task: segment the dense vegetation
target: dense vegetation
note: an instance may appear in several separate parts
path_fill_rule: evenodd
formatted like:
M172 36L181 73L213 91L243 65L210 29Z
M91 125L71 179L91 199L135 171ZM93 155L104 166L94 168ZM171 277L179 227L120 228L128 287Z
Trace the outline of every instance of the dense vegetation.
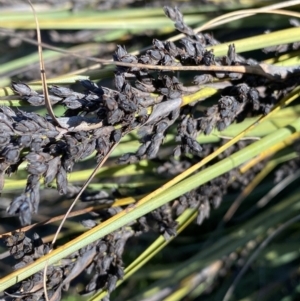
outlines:
M40 60L37 50L38 38L34 16L27 1L2 2L0 14L1 22L0 118L1 258L0 290L4 300L180 300L299 300L299 187L299 90L299 1L213 1L206 1L119 1L33 1L42 35L44 59Z

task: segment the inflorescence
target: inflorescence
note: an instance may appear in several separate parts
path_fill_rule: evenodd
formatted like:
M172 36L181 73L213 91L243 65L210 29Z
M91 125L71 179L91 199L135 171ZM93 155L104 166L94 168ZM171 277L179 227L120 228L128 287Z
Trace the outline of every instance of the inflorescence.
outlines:
M98 162L104 159L114 145L126 134L139 128L140 146L136 152L123 155L118 161L123 164L138 162L143 159L152 159L156 158L167 133L174 130L176 146L173 150L174 157L164 161L156 172L169 178L180 173L196 162L213 152L215 146L209 144L201 146L197 140L199 133L209 134L215 128L222 131L232 123L257 114L267 114L282 97L296 85L296 78L289 79L283 82L272 82L268 79L259 76L226 72L203 72L194 76L191 84L181 81L172 70L172 66L223 66L256 65L256 60L246 59L236 53L234 45L229 45L228 56L217 57L207 47L220 43L208 34L196 33L184 23L183 17L177 8L164 7L165 13L174 23L176 29L186 36L177 43L153 40L152 48L139 56L130 55L123 46L118 46L113 58L116 62L136 63L169 66L169 71L154 71L146 68L117 66L115 72L115 90L100 86L89 80L81 80L81 85L85 88L85 92L76 92L69 88L57 86L52 86L49 90L51 103L63 105L67 108L63 117L57 118L64 127L59 127L48 117L43 117L37 113L0 107L0 175L1 191L4 186L5 176L16 172L21 163L27 162L28 179L24 192L13 200L7 210L9 214L19 216L22 225L31 224L32 214L37 212L40 200L40 181L47 187L55 180L58 192L63 195L68 192L67 174L71 172L75 163L96 152ZM239 181L232 183L233 175L236 179L237 171L232 171L188 193L139 219L128 228L123 228L90 245L66 258L61 265L49 266L47 273L47 286L49 298L69 286L70 281L84 271L93 275L82 293L91 293L100 288L106 289L109 293L115 288L117 280L121 279L124 273L123 268L122 255L126 241L129 237L153 230L161 234L167 239L176 234L176 219L186 208L198 208L197 224L201 224L209 216L211 208L217 208L228 189L240 189L246 185L241 175ZM44 255L49 251L49 245L42 242L37 233L31 240L22 233L18 233L6 239L6 244L17 261L16 270ZM227 78L231 84L223 90L217 102L205 110L199 109L196 102L182 107L182 97L200 90L202 86L215 80ZM45 104L44 95L33 90L26 84L13 82L12 87L16 94L33 106L41 106ZM42 271L15 286L12 290L14 294L24 293L23 300L31 300L30 293L33 286L42 283ZM110 208L98 214L104 214L106 219L117 213L120 208ZM241 142L228 150L226 155L244 146L246 142ZM89 229L96 225L95 221L90 220L83 222ZM44 300L42 287L39 292L39 300Z

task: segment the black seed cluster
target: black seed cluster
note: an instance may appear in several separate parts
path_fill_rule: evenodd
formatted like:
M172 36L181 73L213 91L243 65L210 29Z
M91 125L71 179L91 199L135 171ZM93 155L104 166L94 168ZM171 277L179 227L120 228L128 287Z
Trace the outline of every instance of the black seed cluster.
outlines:
M5 107L0 108L0 185L2 190L4 183L4 175L14 173L23 161L27 161L28 179L24 193L12 201L8 210L8 214L18 214L23 225L31 222L31 214L38 211L40 179L44 180L46 186L56 179L57 189L62 195L68 191L67 173L71 172L76 161L83 159L96 151L98 161L102 160L114 144L119 142L123 135L136 128L140 128L141 145L135 154L126 154L120 158L120 163L133 163L145 158L151 159L156 157L169 128L177 122L177 131L176 140L179 144L174 150L174 156L179 157L189 153L200 156L203 149L196 140L200 131L209 134L215 127L221 132L234 121L241 121L243 118L261 113L267 114L278 101L283 96L295 86L297 82L294 77L283 82L271 83L266 79L251 75L241 77L234 74L216 73L212 72L199 74L194 77L193 86L186 86L170 71L154 72L146 68L117 66L115 73L115 90L99 86L92 81L84 80L80 82L86 90L83 94L66 87L52 86L49 91L51 104L63 104L67 109L60 121L67 128L61 128L54 125L52 120L36 114L19 110L15 112ZM219 43L212 36L200 33L196 34L184 21L182 15L177 8L164 7L165 13L174 23L176 29L186 35L177 45L172 42L164 42L154 39L152 48L139 57L128 54L124 47L118 46L113 58L119 62L172 66L181 65L252 65L257 63L252 60L246 60L237 54L234 45L230 45L227 56L217 58L205 47ZM222 95L217 104L213 105L199 117L199 111L196 104L180 109L182 96L200 90L202 84L210 81L215 77L220 78L227 77L236 84L228 88ZM35 106L44 105L45 100L43 95L33 90L26 84L13 82L12 88L22 99ZM83 124L102 124L98 129L79 128Z
M214 179L206 184L181 196L176 202L174 207L176 211L176 215L180 215L185 209L190 208L195 209L193 208L198 208L197 224L201 225L205 219L209 217L210 213L211 207L214 209L218 208L224 196L227 192L228 187L230 178L230 174L229 173Z
M159 175L169 178L180 173L214 151L215 145L200 145L197 141L198 134L202 132L208 134L215 128L221 131L235 121L241 121L246 117L269 112L276 103L298 83L299 79L293 78L278 82L272 82L268 79L253 75L244 75L228 72L203 72L195 75L191 84L171 71L171 66L213 66L256 65L256 61L238 56L234 45L229 45L227 56L217 57L206 47L220 43L209 34L195 33L184 21L181 12L176 8L164 7L165 13L174 23L176 29L186 36L177 43L164 42L154 38L152 48L139 56L130 55L123 46L118 46L113 58L117 62L134 63L169 66L170 70L158 72L146 68L117 66L115 72L115 89L100 86L89 80L80 81L85 92L77 92L65 87L53 86L49 89L51 103L65 106L66 112L59 120L63 127L57 126L51 118L5 107L0 107L0 190L4 189L4 176L16 172L23 161L27 163L28 178L24 192L13 200L7 210L9 214L18 214L22 225L31 224L32 214L37 212L40 200L39 190L41 181L48 186L55 181L60 194L78 193L78 188L68 187L67 174L73 170L74 164L95 152L99 162L107 155L112 147L128 132L138 128L141 144L136 153L125 154L118 161L122 163L133 163L143 159L153 159L157 157L168 131L175 129L175 133L177 145L174 150L174 157L163 161L157 170ZM175 220L186 208L196 208L198 212L197 221L199 225L209 216L211 209L218 208L224 196L229 189L239 190L250 182L263 165L262 163L242 176L236 169L183 195L177 199L149 213L127 227L117 231L65 258L60 265L49 266L47 273L47 288L49 296L60 299L62 289L68 289L71 281L84 272L88 275L89 280L81 294L92 293L99 289L105 289L110 293L115 289L117 281L123 277L123 265L122 256L126 242L129 237L150 231L155 231L168 239L176 234L177 224ZM7 246L17 262L14 269L18 269L46 254L49 250L49 245L43 243L37 234L31 240L20 232L6 238ZM194 103L181 108L183 96L199 91L203 85L212 83L216 79L225 79L230 81L230 85L222 91L218 101L204 111ZM15 287L13 294L21 294L24 300L44 300L42 285L43 273L39 272ZM11 87L23 100L34 106L45 105L44 95L31 89L27 84L13 82ZM114 200L105 190L93 193L85 193L82 197L82 201L99 201L108 205ZM119 212L121 208L111 208L96 214L104 221ZM246 142L242 141L226 151L215 160L219 160L246 146ZM85 227L92 228L98 224L93 219L82 222ZM286 174L283 167L277 174L277 181L281 180ZM34 296L30 293L34 285L40 285ZM299 163L291 161L293 168L298 168ZM102 125L96 128L87 127L96 124Z
M89 282L85 287L81 294L89 294L101 288L107 290L110 294L115 288L118 280L122 279L124 272L122 256L127 239L135 233L132 230L123 228L110 234L101 240L95 243L95 253L93 253L93 260L86 270L87 274L92 276ZM116 214L121 209L115 208L113 209L108 209L106 217L108 218L111 216ZM78 252L83 256L86 256L86 251L83 249ZM89 227L93 227L93 223L96 225L94 221L89 221Z
M71 281L81 274L86 273L89 280L81 294L84 295L92 293L99 289L105 289L110 293L115 289L117 281L123 277L123 264L122 257L127 239L135 235L139 235L151 230L159 233L168 239L176 234L177 223L174 219L188 208L196 208L198 212L197 223L201 224L209 216L211 208L217 208L232 183L231 178L240 176L239 181L234 181L236 189L240 189L249 183L246 179L253 178L253 172L247 175L238 175L237 171L233 171L211 181L206 184L151 212L126 227L114 232L74 253L61 261L60 265L49 266L47 273L47 285L49 296L60 295L62 289L68 289ZM20 232L6 238L6 244L17 261L15 269L21 268L26 264L32 262L47 253L50 245L43 243L36 233L33 240L26 237L24 233ZM179 161L174 159L167 161L158 168L158 173L168 177L180 173L193 164L195 159L187 157ZM25 280L15 287L9 292L15 294L24 293L24 300L30 300L32 296L30 290L33 284L41 283L44 275L40 272ZM116 207L93 213L102 221L110 218L123 209ZM220 159L246 146L248 142L242 141L228 149L225 154L220 155ZM81 221L86 228L94 228L98 223L91 219ZM217 146L208 144L204 146L204 153L210 154ZM99 198L109 199L109 195L103 191L99 193ZM37 292L43 301L43 288ZM87 201L92 200L87 197Z
M9 214L18 214L20 218L22 225L30 224L32 214L37 212L40 199L39 194L40 180L43 179L45 185L49 185L52 181L56 180L57 188L60 194L67 194L67 173L72 171L74 163L89 156L93 151L97 150L99 160L106 154L114 141L111 137L112 130L109 126L100 130L96 130L92 133L84 131L74 132L76 133L69 132L60 137L60 129L54 126L51 121L37 114L25 112L20 110L16 112L3 106L0 110L0 121L1 125L0 132L0 172L2 189L4 185L4 180L5 174L9 175L16 171L22 162L27 162L27 167L28 177L26 187L23 194L15 198L7 210Z
M126 154L120 158L120 163L133 163L145 158L151 159L156 157L168 130L178 120L176 141L180 143L173 152L176 157L189 153L200 155L203 147L195 140L200 131L209 134L215 126L221 132L234 121L241 121L244 117L262 113L267 114L278 100L295 86L295 80L291 80L286 83L269 84L263 92L260 86L263 80L253 76L246 77L244 82L234 85L226 91L216 104L207 109L204 116L197 116L197 105L180 109L182 95L192 92L171 72L163 71L155 73L145 68L118 66L115 73L115 90L100 86L88 80L81 81L86 93L80 93L65 87L54 86L50 88L50 101L54 104L58 103L66 106L65 116L59 120L66 124L67 130L54 126L52 119L42 117L37 114L20 111L15 112L8 108L1 108L0 153L0 172L2 189L4 184L4 175L14 173L23 161L28 161L28 182L23 194L14 200L8 210L9 214L19 214L22 224L30 223L32 213L37 212L39 201L39 187L40 179L44 179L46 186L56 179L58 191L62 194L67 193L67 173L72 171L75 162L88 156L96 149L98 162L102 160L114 144L119 142L122 136L133 129L140 127L141 145L135 154ZM165 7L165 13L174 22L177 29L186 35L178 46L171 42L164 42L154 39L152 48L139 57L128 54L124 47L118 46L113 60L121 62L171 66L176 65L223 65L256 64L252 61L247 61L236 54L234 45L230 45L227 56L216 59L212 52L206 50L206 46L218 43L215 39L206 34L196 34L184 22L182 14L176 9ZM27 84L13 83L12 88L24 100L35 106L45 104L44 95L32 90ZM228 77L232 80L242 80L230 74L207 74L196 75L193 82L197 91L204 82L211 81L212 77ZM82 123L101 124L100 128L92 130L75 128Z
M248 111L249 107L252 112L260 112L259 93L255 88L250 88L247 84L243 83L244 84L239 84L233 87L230 92L230 95L224 96L219 99L218 104L213 106L207 110L206 115L200 119L200 127L205 134L209 134L215 127L220 131L224 130L226 128L235 120L241 120L245 115L246 107Z
M60 192L65 193L66 187L65 173L71 171L74 163L96 150L98 154L98 161L103 159L113 144L118 142L124 134L140 126L141 146L135 154L126 154L120 158L120 163L132 163L145 158L155 158L169 129L175 122L179 121L176 140L179 144L174 151L175 156L190 153L199 155L203 149L195 139L200 132L210 133L215 127L221 131L235 121L241 121L243 118L261 113L267 114L278 100L295 86L295 79L280 83L271 83L257 76L215 72L202 73L195 76L193 82L194 86L186 86L170 71L154 72L146 68L117 66L115 74L115 90L100 86L88 80L80 81L86 90L83 94L64 87L54 86L50 88L50 101L54 104L61 104L67 107L65 115L67 125L71 129L81 121L88 120L93 123L103 123L102 127L93 131L83 130L74 134L71 130L66 133L51 124L51 120L20 111L10 118L10 123L14 122L13 126L7 123L8 131L1 140L6 145L1 154L5 157L1 171L12 172L16 170L18 163L25 159L20 156L22 148L30 147L35 152L50 153L50 157L42 163L31 164L37 176L49 178L53 180L56 169L59 176ZM208 34L196 33L184 22L181 12L176 8L164 7L165 13L174 23L176 29L185 34L185 38L181 39L177 45L172 42L164 42L154 39L152 48L138 57L127 53L124 47L118 46L113 58L119 62L172 66L181 65L220 65L224 66L235 65L254 65L258 63L253 60L247 60L237 54L234 45L229 46L227 56L215 57L212 52L207 50L207 46L218 44L218 41ZM229 78L232 82L238 81L223 93L217 104L211 106L199 117L197 105L180 110L182 96L198 91L203 85L215 78ZM34 105L44 105L44 96L33 90L26 84L13 83L12 88L25 100ZM44 127L45 135L32 138L30 134L40 126ZM51 171L38 165L48 164L49 159L56 167ZM26 133L13 142L9 135L16 137L16 131ZM23 220L30 221L29 215ZM58 155L62 162L58 162ZM148 116L152 109L151 117Z
M177 128L177 132L176 141L181 142L174 150L174 156L177 157L191 153L197 155L201 155L202 149L200 145L196 140L199 130L200 132L199 126L199 122L194 116L195 107L191 106L187 106L182 109L179 119L179 123Z
M129 230L121 229L100 240L77 251L61 261L59 265L49 265L47 271L47 291L50 298L56 295L60 296L63 289L68 289L70 282L80 274L84 272L88 275L91 275L89 282L81 293L85 294L93 292L99 288L106 289L109 293L115 289L117 280L122 279L123 275L123 266L122 255L126 241L133 233ZM44 243L36 233L33 239L27 238L23 232L19 232L6 238L6 245L17 262L14 267L17 270L43 256L49 252L49 245ZM43 272L38 272L9 290L11 294L12 289L14 295L20 294L24 300L32 300L33 297L39 296L38 300L44 300L43 279ZM87 220L82 223L90 228L96 225L95 221ZM38 290L32 290L33 286L39 286Z
M38 234L35 233L33 239L26 237L24 232L17 232L10 236L5 239L6 245L9 249L10 253L17 261L14 267L15 270L22 268L48 253L50 248L48 244L44 244L40 238ZM37 297L41 300L43 293L42 285L43 281L43 276L42 272L38 272L31 277L25 280L11 288L10 287L10 292L12 291L17 294L25 298L25 300L32 300L31 293L28 297L27 294L31 292L34 286L40 284L41 289L36 291ZM58 267L55 268L51 265L48 270L48 274L50 282L49 284L52 285L51 282L59 280L59 278L55 277L52 278L53 274L57 274L58 269L60 271L62 270ZM52 289L49 292L51 297L53 294Z
M211 209L217 209L220 205L225 195L230 191L240 191L247 186L250 182L262 169L265 165L263 161L242 175L237 169L236 169L216 178L197 188L181 196L176 200L168 204L168 210L171 212L169 217L174 219L182 213L188 208L198 209L197 224L202 224L205 219L209 217ZM168 178L181 173L200 160L213 152L219 145L205 144L200 155L193 158L183 156L178 160L171 159L164 162L157 170L158 173ZM221 160L229 156L233 153L246 147L250 142L241 140L235 145L229 148L223 153L219 155L217 159L213 160L210 164L214 164L217 160ZM226 141L221 142L225 143Z
M171 208L167 205L161 207L142 218L130 227L122 228L87 246L77 251L61 261L59 265L49 265L47 271L47 290L49 297L61 295L62 290L67 290L71 281L84 272L89 280L84 289L79 293L86 295L101 289L107 290L109 294L115 289L117 281L123 278L124 272L122 257L127 239L134 235L138 235L142 232L137 230L144 226L143 233L151 229L162 234L167 239L176 234L176 223L171 216ZM13 268L19 269L41 257L48 253L50 245L44 243L36 233L33 239L28 238L23 232L18 232L5 238L6 245L17 262ZM42 284L43 280L43 272L41 271L26 279L10 289L10 294L21 294L24 300L31 300L37 293L40 300L44 300L44 293ZM121 211L121 208L115 207L97 212L97 216L102 220L106 220ZM94 228L98 223L91 219L81 221L86 228ZM39 290L31 292L33 285L41 284Z

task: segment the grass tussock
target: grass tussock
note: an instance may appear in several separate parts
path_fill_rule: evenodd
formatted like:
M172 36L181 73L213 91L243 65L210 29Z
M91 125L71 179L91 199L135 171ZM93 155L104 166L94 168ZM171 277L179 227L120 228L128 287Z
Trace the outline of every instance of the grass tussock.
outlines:
M1 258L0 291L2 300L280 300L298 300L299 258L299 154L300 121L299 116L299 33L300 1L172 1L164 6L158 1L74 1L33 3L36 21L26 1L3 2L0 14L1 21L0 120Z

